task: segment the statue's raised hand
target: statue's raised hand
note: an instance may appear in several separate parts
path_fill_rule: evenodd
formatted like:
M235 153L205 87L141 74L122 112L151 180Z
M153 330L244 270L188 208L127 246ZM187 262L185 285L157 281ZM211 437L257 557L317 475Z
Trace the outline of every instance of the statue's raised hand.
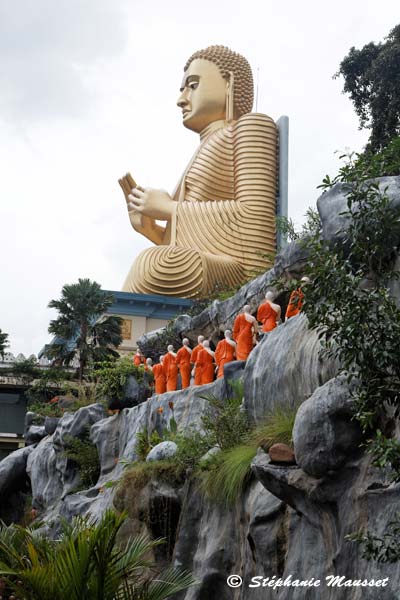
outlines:
M124 193L131 225L135 230L143 235L156 244L160 245L166 242L166 228L157 224L155 219L159 217L149 216L139 207L131 200L132 192L136 190L141 192L145 192L145 190L137 185L129 172L125 176L118 180L121 187ZM169 201L173 202L171 197Z
M133 188L128 196L128 207L147 217L159 220L170 221L176 209L176 203L166 191L149 188L144 189L137 186Z
M129 196L131 192L132 188L136 187L137 185L130 173L128 173L118 181L123 191L127 205L130 220L132 225L134 229L141 233L141 229L143 226L143 221L142 216L134 207L130 206Z

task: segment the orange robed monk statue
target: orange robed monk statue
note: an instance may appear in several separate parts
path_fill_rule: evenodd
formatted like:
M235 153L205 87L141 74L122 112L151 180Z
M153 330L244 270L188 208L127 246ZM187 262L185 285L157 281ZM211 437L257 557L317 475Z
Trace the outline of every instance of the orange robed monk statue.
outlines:
M236 355L238 360L247 360L247 359L255 344L256 336L258 332L258 327L257 320L250 314L250 305L245 305L243 308L243 312L236 317L233 328L233 337L236 342Z
M176 356L176 360L181 377L182 390L190 386L191 364L191 360L192 350L189 346L189 339L185 338L182 341L182 347L178 351Z
M309 282L310 284L310 278L306 277L302 277L300 281L303 285L292 291L287 308L285 316L285 321L292 317L300 313L302 309L304 296L303 289Z
M204 336L203 335L199 335L197 339L198 339L198 343L196 347L193 349L191 356L191 362L194 366L194 368L192 374L194 374L194 385L201 385L201 371L200 367L196 367L196 364L199 352L203 349Z
M141 349L138 349L133 359L133 364L136 366L144 365L145 363L145 358L140 350Z
M259 306L257 313L257 321L262 323L262 332L268 332L277 327L279 323L281 314L281 307L277 304L273 303L274 296L273 292L270 291L265 294L265 302Z
M164 372L163 363L164 357L162 354L159 359L160 362L153 366L153 371L155 386L155 394L162 394L166 392L166 377Z
M224 375L224 365L235 360L236 354L236 345L235 341L231 339L231 335L232 335L230 330L225 330L225 339L220 341L217 345L215 353L215 361L218 367L217 379Z
M168 345L166 354L163 361L163 366L167 384L167 391L176 391L177 387L178 368L176 358L176 354L172 345Z
M196 363L196 370L200 367L201 375L201 385L211 383L214 379L214 352L210 348L208 339L203 342L203 348L199 351Z

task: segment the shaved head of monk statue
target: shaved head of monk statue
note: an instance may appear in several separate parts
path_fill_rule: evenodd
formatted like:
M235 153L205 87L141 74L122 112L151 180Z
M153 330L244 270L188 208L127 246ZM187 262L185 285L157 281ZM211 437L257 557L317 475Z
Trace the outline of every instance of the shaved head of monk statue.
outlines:
M205 297L219 285L233 287L249 278L257 271L268 266L264 256L275 249L275 202L277 169L276 160L277 132L275 122L267 115L251 112L253 103L253 79L250 65L244 57L223 46L211 46L193 54L186 63L177 104L182 112L183 125L199 135L199 146L189 162L172 195L162 190L140 187L129 174L119 180L124 192L132 227L155 244L138 255L129 272L123 287L124 291L151 294L167 295L190 298Z

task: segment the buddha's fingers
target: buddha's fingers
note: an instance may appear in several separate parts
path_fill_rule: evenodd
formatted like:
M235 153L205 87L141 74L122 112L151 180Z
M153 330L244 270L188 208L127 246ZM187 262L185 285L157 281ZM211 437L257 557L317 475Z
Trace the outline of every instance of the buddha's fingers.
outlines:
M130 193L131 190L128 183L126 179L126 177L124 177L118 180L118 181L124 193L126 201L128 202L128 197Z
M125 177L130 188L131 189L138 187L135 181L129 172L128 172Z

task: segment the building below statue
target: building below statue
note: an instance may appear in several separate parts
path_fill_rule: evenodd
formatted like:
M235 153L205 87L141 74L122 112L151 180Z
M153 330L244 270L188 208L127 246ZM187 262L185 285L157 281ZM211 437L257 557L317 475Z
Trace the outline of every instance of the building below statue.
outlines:
M114 302L106 313L123 318L122 327L122 333L123 341L118 350L122 355L130 353L137 350L137 345L136 341L144 334L162 328L167 324L169 320L187 311L193 303L189 299L165 296L114 291L107 291L106 293L114 295Z

